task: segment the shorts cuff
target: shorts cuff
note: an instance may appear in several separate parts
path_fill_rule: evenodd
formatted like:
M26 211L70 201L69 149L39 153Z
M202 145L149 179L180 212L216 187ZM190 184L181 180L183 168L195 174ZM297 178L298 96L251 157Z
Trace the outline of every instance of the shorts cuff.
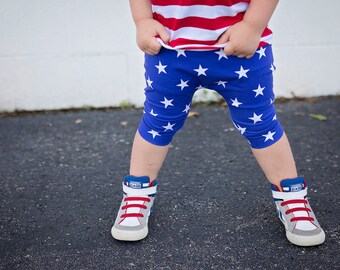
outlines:
M280 140L284 133L283 128L282 130L281 125L279 128L273 131L269 131L267 134L261 135L261 137L252 138L251 140L248 140L249 144L250 144L251 148L258 149L262 149L270 146L274 144L278 141Z
M138 131L142 138L148 142L154 145L161 146L166 146L170 144L174 135L175 134L170 133L166 133L162 131L157 130L150 128L145 124L143 120L142 120L138 128Z

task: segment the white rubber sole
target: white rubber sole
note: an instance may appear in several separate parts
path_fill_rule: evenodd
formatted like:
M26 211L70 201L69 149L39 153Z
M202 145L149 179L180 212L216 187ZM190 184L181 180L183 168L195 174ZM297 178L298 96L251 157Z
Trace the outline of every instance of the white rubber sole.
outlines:
M292 234L291 232L287 231L286 232L286 236L289 241L294 244L300 246L314 246L322 244L325 240L325 234L323 230L321 230L321 231L318 235L312 236L303 236Z
M148 228L146 227L140 230L136 231L125 231L119 230L114 227L113 226L111 230L111 234L116 240L123 241L138 241L144 239L148 234Z

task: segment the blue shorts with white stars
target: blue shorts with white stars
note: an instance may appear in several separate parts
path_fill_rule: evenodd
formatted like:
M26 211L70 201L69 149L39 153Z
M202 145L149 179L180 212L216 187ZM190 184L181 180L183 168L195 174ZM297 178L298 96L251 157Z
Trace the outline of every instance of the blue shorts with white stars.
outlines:
M146 100L144 104L144 114L138 129L141 136L147 141L155 145L164 146L170 143L175 133L182 127L189 112L193 96L196 90L203 88L214 90L220 94L227 102L231 118L236 128L248 141L252 148L264 148L270 146L280 139L283 134L283 130L277 118L274 106L273 79L272 74L274 70L272 48L268 45L257 50L253 57L249 59L232 56L226 56L222 50L200 51L188 51L163 49L155 56L145 55L145 72L146 86L145 90Z

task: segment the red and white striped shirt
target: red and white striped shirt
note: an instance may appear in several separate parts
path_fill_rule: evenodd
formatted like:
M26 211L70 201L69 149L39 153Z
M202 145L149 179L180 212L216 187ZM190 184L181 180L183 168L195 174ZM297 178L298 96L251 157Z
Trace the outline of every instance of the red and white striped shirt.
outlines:
M251 0L151 0L153 14L154 18L162 24L170 35L170 42L166 45L158 38L164 47L171 49L216 49L226 46L222 44L215 45L221 34L225 32L229 27L242 20ZM268 27L263 32L259 45L259 47L269 44L271 44L272 32Z

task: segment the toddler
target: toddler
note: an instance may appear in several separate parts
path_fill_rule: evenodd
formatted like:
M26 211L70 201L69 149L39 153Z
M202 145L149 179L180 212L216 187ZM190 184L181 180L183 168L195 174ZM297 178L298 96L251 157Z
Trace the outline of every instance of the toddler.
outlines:
M148 220L155 197L157 186L156 178L166 156L173 136L182 127L189 112L193 96L196 90L203 88L212 89L219 93L227 102L232 120L236 128L248 141L252 151L260 166L271 184L272 193L279 216L285 227L287 238L291 243L302 246L311 246L323 243L325 239L325 233L321 228L307 200L307 181L298 175L288 140L276 116L274 104L273 79L274 64L271 45L272 33L267 26L279 0L130 0L131 9L137 32L137 44L145 54L145 81L146 79L144 113L134 139L129 175L123 181L123 199L114 225L111 232L115 239L125 241L136 241L145 238L148 233Z

